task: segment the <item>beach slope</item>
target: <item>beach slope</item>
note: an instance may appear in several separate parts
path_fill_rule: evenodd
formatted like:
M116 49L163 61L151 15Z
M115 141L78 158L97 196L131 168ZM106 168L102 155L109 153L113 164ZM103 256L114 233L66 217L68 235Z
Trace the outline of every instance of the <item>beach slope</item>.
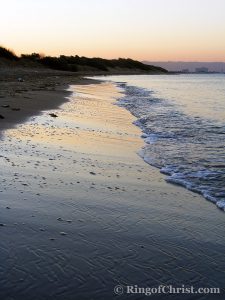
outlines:
M135 294L126 294L126 285L137 285L141 287L155 287L162 285L205 287L217 287L224 288L224 277L225 273L223 263L225 247L224 226L224 214L200 196L177 186L166 184L164 176L156 169L148 165L137 155L143 145L140 129L131 123L136 119L127 111L116 105L116 101L121 95L116 86L112 82L86 85L72 85L66 93L70 95L70 100L52 111L48 105L39 116L34 116L25 123L4 132L1 142L0 173L1 189L1 225L0 230L1 280L0 295L2 299L61 299L115 299L114 287L121 284L125 289L121 299L141 299L145 295ZM218 295L187 295L182 295L182 299L220 299ZM166 295L166 299L181 299L181 295ZM164 295L154 295L155 299L164 299ZM37 92L36 97L41 97L42 93ZM53 113L58 117L52 117L49 113Z

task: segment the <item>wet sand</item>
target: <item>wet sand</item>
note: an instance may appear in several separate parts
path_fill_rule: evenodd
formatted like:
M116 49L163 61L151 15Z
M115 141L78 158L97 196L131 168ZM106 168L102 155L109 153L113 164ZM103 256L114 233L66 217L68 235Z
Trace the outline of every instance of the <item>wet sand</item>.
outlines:
M213 204L206 202L202 197L182 188L168 184L164 181L165 177L157 170L146 164L137 154L143 145L140 129L133 125L134 118L124 109L114 104L119 93L115 86L109 83L71 86L65 95L70 95L70 100L54 110L49 111L47 106L41 115L30 118L26 123L4 131L1 142L0 173L1 225L0 253L1 257L0 274L0 299L34 299L41 300L58 299L62 300L83 299L145 299L145 295L115 295L113 289L117 284L150 287L170 284L176 286L187 285L196 287L219 287L224 289L224 254L225 248L224 225L224 213L214 208ZM224 299L224 295L168 295L150 296L153 299ZM50 113L57 114L56 118L50 117Z
M0 71L0 138L3 130L14 127L17 124L25 121L32 116L39 114L42 110L53 109L58 107L66 101L70 94L67 90L68 84L88 84L97 81L89 79L86 79L70 72L57 71L45 69L7 68L1 68Z

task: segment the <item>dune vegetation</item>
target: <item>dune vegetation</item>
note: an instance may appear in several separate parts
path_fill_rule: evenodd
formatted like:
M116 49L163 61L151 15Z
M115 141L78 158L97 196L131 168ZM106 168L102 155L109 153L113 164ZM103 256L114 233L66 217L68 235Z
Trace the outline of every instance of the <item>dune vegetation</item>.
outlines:
M58 57L47 56L36 53L28 54L22 54L21 56L17 56L12 50L7 49L3 47L0 47L0 59L2 58L9 61L15 61L17 65L34 66L42 66L53 69L57 70L74 72L85 71L95 71L106 72L127 71L145 73L165 73L168 71L163 68L144 64L136 60L128 58L110 59L112 60L95 57L93 58L89 58L82 56L69 56L61 55Z

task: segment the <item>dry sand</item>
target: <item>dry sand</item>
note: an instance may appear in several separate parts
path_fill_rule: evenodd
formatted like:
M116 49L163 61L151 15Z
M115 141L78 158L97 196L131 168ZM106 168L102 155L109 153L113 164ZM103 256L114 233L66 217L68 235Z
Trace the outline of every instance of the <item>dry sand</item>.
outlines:
M145 295L130 295L116 296L113 291L114 286L118 284L151 287L162 284L178 286L185 285L197 287L219 287L224 289L224 254L225 248L224 225L224 214L201 197L180 187L167 184L159 171L144 163L137 153L143 145L138 128L131 123L135 120L128 111L114 104L116 98L119 94L115 86L109 83L70 86L71 100L53 111L48 111L51 105L46 103L46 107L40 116L33 117L25 123L4 132L1 143L0 172L1 237L0 246L1 265L0 294L1 299L73 300L78 299L146 299ZM224 295L167 295L151 296L152 299L223 299ZM43 96L42 91L28 91L38 102ZM51 94L47 91L46 96L54 95L58 97L67 96L69 91ZM21 106L21 98L16 96L14 100ZM53 119L48 113L54 112L58 117Z

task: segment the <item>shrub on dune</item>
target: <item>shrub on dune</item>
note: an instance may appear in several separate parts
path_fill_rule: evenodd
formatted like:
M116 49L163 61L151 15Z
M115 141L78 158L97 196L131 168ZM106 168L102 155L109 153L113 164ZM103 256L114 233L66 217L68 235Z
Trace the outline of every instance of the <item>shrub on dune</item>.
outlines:
M18 60L18 58L14 52L9 49L0 46L0 57L11 60Z

